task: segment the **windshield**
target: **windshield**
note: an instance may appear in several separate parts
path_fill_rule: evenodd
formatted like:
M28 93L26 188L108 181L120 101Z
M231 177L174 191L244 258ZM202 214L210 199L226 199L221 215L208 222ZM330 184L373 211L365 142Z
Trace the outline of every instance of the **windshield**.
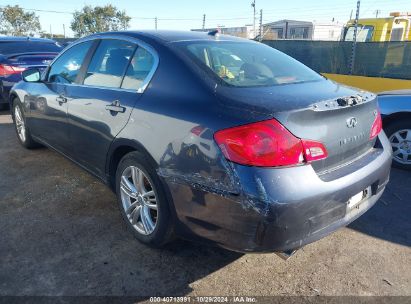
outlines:
M357 28L357 37L356 41L359 42L367 42L371 41L374 29L374 27L372 26L366 26L358 25ZM354 38L355 26L351 26L347 28L345 36L345 41L353 41Z
M321 80L321 76L301 63L286 55L270 47L260 43L246 42L208 41L190 41L179 43L184 50L200 64L204 65L215 75L230 85L240 87L270 86Z

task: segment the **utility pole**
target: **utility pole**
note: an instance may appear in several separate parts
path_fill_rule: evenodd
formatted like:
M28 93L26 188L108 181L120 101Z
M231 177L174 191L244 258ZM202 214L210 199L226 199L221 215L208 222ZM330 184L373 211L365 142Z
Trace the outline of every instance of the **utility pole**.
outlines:
M378 17L378 16L381 11L382 10L377 9L375 12L376 16L377 19Z
M356 16L354 26L354 32L352 46L352 50L350 66L350 75L352 75L354 71L355 60L356 52L357 37L358 29L358 22L360 11L360 0L357 1Z
M260 13L259 29L259 41L261 42L263 38L263 23L262 25L263 17L263 11L261 8Z
M205 30L205 24L206 18L206 14L203 14L203 21L202 26L202 30Z
M256 17L256 4L255 2L257 1L253 0L253 3L252 1L251 5L253 8L253 33L255 39L256 36L256 21L255 23Z
M50 37L52 40L53 37L52 30L52 26L50 23Z
M64 38L66 38L65 25L64 23L63 25L63 34Z
M158 19L159 18L155 17L155 30L157 30L158 26Z

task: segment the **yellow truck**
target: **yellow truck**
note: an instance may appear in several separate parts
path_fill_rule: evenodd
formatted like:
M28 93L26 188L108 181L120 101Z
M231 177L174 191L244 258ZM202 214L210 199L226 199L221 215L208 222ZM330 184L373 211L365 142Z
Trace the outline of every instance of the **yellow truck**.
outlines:
M375 18L359 19L358 21L357 42L374 42L397 41L411 41L411 12L406 12L402 13L398 12L392 12L389 17L383 18ZM352 41L353 39L355 28L355 20L350 20L344 28L344 41Z
M411 42L411 12L402 13L398 12L390 13L390 17L382 18L376 18L358 19L357 42L397 42L410 41L407 45L396 43L383 45L378 43L375 47L376 51L383 50L386 54L380 57L375 64L382 66L382 71L386 71L390 70L395 73L395 69L402 70L407 69L411 64L410 52L409 51ZM331 79L344 84L375 92L404 89L411 89L411 79L388 78L375 75L371 76L366 73L359 75L328 74L324 73L325 76ZM353 41L355 26L355 20L350 20L345 27L342 41ZM357 62L360 61L359 64L366 64L357 58ZM374 54L370 52L370 57Z

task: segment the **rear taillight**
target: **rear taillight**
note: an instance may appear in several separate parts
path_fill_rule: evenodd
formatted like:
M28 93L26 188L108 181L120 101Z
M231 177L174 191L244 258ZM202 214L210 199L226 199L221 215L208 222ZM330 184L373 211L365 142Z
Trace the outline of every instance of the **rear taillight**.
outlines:
M323 144L318 142L306 140L302 140L296 137L277 121L273 119L271 120L263 121L232 128L222 130L215 133L214 138L227 159L233 162L245 165L265 167L290 166L300 164L325 158L327 157L327 151Z
M3 64L0 64L0 76L6 76L14 74L17 74L23 72L25 69L26 68L15 66Z
M370 134L370 139L374 139L380 133L382 129L382 120L380 112L378 111L373 123Z

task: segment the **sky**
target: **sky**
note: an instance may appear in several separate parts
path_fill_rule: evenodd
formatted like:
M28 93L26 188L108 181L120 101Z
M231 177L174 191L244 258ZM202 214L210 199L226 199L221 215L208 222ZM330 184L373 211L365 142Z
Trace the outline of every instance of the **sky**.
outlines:
M206 27L227 26L241 26L253 23L253 10L251 6L252 0L200 0L196 1L182 0L117 0L113 1L103 0L13 0L1 0L0 6L11 5L18 5L23 8L35 12L39 17L43 30L55 34L63 34L63 23L65 28L66 37L74 35L70 28L72 17L72 12L80 10L84 5L101 6L108 4L112 4L121 10L125 10L131 18L130 29L154 29L155 24L154 17L158 18L158 29L167 29L188 30L202 27L203 14L206 14ZM266 23L283 19L290 19L308 21L329 21L333 19L342 23L348 22L352 9L354 17L357 0L295 0L291 1L265 0L256 0L256 8L257 12L256 23L259 23L259 10L263 9L263 23ZM399 11L411 11L411 0L361 0L360 18L374 17L379 10L379 16L388 16L390 12Z

